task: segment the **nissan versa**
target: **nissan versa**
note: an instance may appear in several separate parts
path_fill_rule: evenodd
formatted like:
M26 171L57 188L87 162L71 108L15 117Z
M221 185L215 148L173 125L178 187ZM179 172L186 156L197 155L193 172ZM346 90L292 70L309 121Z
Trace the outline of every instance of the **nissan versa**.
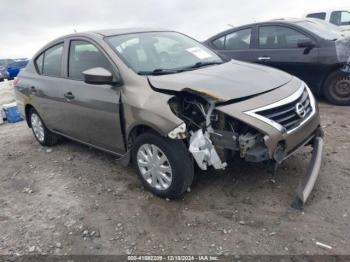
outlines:
M15 87L19 109L25 117L37 140L42 146L52 146L63 136L119 156L124 164L134 163L145 186L156 195L161 197L174 198L181 196L192 183L195 164L204 171L209 168L224 169L233 158L241 158L248 162L271 161L277 165L304 146L312 145L313 151L307 174L303 178L297 191L297 203L302 204L307 200L317 178L321 164L323 141L318 110L315 100L307 85L299 79L281 71L263 66L236 61L224 62L214 53L198 42L178 32L159 30L129 29L125 30L110 30L72 34L53 41L38 52L18 78Z

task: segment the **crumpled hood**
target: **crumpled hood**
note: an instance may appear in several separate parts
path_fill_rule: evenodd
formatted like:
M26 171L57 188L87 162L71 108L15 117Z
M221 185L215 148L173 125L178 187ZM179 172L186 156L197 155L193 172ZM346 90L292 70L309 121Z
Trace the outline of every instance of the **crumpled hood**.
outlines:
M242 62L235 60L230 60L232 61L223 64L210 66L190 71L175 74L171 74L159 76L149 76L149 80L152 87L161 91L178 91L189 90L205 94L216 98L217 100L224 101L246 97L263 93L284 85L292 79L292 76L279 70L264 66Z
M350 63L350 37L348 36L349 37L344 37L337 40L335 43L336 50L339 62L344 63Z

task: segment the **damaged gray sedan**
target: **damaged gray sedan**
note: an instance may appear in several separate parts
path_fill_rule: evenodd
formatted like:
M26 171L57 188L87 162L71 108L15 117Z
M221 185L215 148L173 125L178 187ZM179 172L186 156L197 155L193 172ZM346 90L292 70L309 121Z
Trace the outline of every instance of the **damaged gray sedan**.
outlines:
M134 163L145 186L156 195L165 198L176 198L182 195L192 183L195 165L204 170L211 168L222 170L235 158L241 158L248 162L273 162L276 166L304 146L313 146L312 155L308 169L297 191L298 203L304 203L310 194L320 171L323 141L317 105L313 96L306 84L300 80L279 70L237 61L224 62L213 52L196 41L180 33L162 30L127 29L123 30L109 30L72 34L53 41L38 52L16 81L15 87L18 106L38 142L44 146L51 146L57 143L62 136L119 156L124 164Z

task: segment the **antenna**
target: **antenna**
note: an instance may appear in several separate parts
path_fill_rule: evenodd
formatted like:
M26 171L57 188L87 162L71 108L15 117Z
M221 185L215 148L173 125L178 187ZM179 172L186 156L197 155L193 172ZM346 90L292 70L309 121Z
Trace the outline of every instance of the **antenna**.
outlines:
M231 24L227 24L228 26L234 28L235 26Z
M74 33L77 33L77 30L75 28L73 29Z

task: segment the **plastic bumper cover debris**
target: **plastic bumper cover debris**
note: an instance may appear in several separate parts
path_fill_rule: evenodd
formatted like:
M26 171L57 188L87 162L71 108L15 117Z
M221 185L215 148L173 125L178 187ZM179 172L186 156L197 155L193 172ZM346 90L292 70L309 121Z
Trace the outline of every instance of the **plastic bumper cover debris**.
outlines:
M295 208L296 208L300 209L307 200L310 195L313 188L318 177L322 162L323 146L323 138L320 136L318 136L314 138L313 144L313 148L311 160L308 167L306 176L302 179L297 189L297 197L296 201L291 205Z
M189 150L192 154L198 165L202 170L207 170L207 166L212 166L216 169L224 169L227 165L227 163L223 163L220 158L211 141L208 132L202 133L204 132L200 129L192 134L191 133Z
M186 125L187 124L183 123L177 127L170 132L169 132L168 136L173 139L182 139L186 138Z

